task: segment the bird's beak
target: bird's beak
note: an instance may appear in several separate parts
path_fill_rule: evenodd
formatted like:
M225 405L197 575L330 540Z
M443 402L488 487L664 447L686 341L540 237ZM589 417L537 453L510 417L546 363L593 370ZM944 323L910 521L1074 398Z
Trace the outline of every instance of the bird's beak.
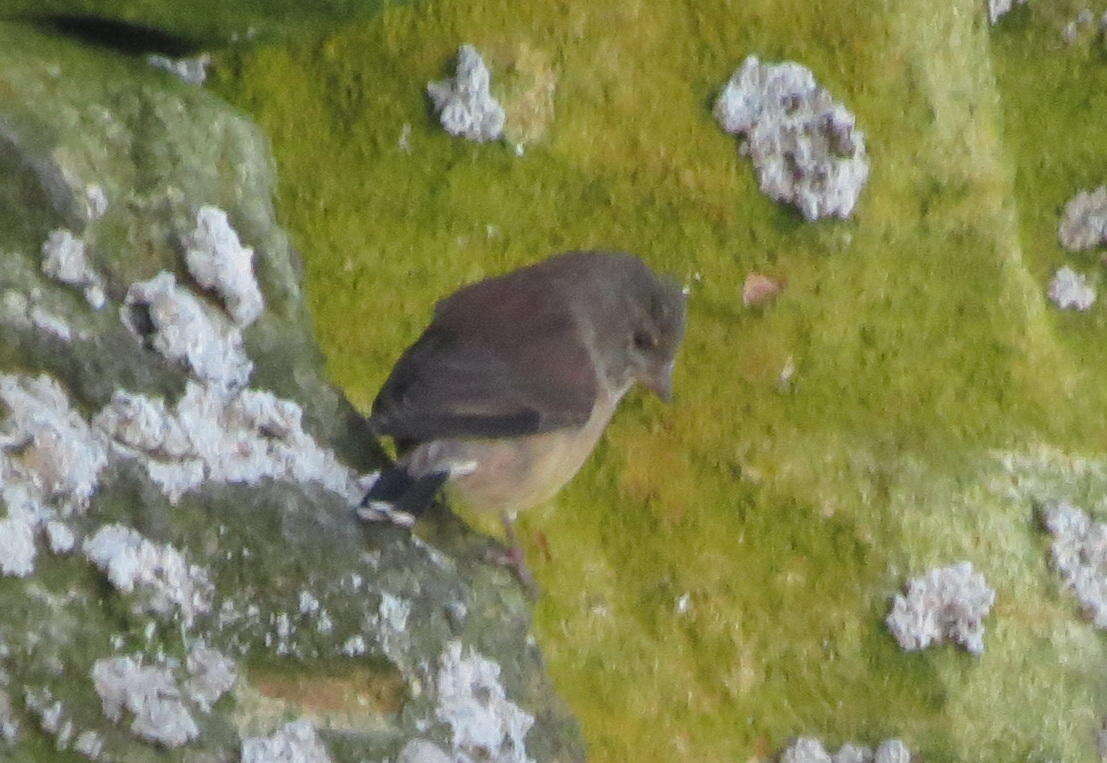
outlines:
M660 399L665 402L671 402L673 393L673 372L675 363L671 361L659 369L650 374L644 381L644 384Z

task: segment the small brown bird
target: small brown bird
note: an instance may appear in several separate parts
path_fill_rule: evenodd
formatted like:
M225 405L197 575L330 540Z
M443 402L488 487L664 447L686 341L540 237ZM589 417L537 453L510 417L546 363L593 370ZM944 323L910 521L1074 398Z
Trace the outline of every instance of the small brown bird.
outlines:
M438 303L431 324L398 361L374 402L370 423L378 434L391 436L397 445L398 463L384 471L365 497L363 517L418 515L445 484L447 496L476 512L499 512L513 546L512 519L515 513L548 499L574 476L595 446L622 396L638 381L666 400L671 397L673 362L684 333L685 297L678 283L654 274L639 258L626 253L570 252L463 288Z

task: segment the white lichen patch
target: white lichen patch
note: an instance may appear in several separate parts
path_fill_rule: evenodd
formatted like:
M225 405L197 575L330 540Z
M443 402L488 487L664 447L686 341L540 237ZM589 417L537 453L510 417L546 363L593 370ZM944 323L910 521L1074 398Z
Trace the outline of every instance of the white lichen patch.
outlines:
M138 335L144 337L151 347L171 361L184 364L195 377L206 384L223 389L238 389L245 385L252 370L252 363L245 354L240 331L221 314L205 305L188 290L178 286L172 273L163 271L150 280L133 284L127 293L121 315L126 325Z
M237 668L235 662L216 650L203 645L190 651L186 659L186 669L190 676L184 685L186 695L204 711L208 712L216 701L232 688L237 678Z
M402 663L409 646L409 635L407 631L407 622L411 609L411 603L386 591L382 591L376 614L368 616L364 624L367 631L376 633L383 652L398 663Z
M145 740L171 748L185 744L199 736L199 730L169 669L163 666L144 666L132 657L114 657L96 660L90 673L94 687L101 700L104 714L114 722L119 722L126 710L132 717L130 731Z
M1081 191L1067 203L1064 209L1058 232L1060 243L1066 249L1072 251L1080 251L1094 248L1107 243L1107 186L1101 186L1094 191Z
M779 763L910 763L911 759L910 751L902 741L897 739L887 740L880 744L875 751L869 747L846 743L836 753L830 754L819 739L807 737L797 739L779 755Z
M99 759L103 746L103 740L100 735L95 732L87 729L79 734L74 744L74 750L85 757L94 760Z
M1079 311L1086 311L1091 308L1097 298L1095 289L1086 276L1066 266L1057 271L1049 287L1048 294L1051 301L1060 309L1075 309Z
M211 62L210 56L206 54L201 54L195 57L174 59L156 54L151 54L146 57L147 64L153 67L161 69L175 75L187 83L197 85L203 84L207 76L207 68Z
M762 192L771 198L796 206L808 221L833 216L848 218L852 213L869 173L864 133L856 127L855 117L816 82L810 70L797 63L763 64L751 54L731 77L715 103L714 115L725 132L744 135L741 151L753 160Z
M479 52L472 45L464 44L459 47L455 77L427 84L427 92L444 129L452 135L479 142L485 142L499 139L502 135L506 117L503 107L490 93L490 73Z
M315 730L314 726L305 718L295 722L287 724L270 736L246 738L242 741L241 759L242 763L328 763L331 759Z
M355 635L348 638L341 646L340 651L343 655L354 657L364 655L367 651L367 645L363 636L359 635Z
M14 744L19 740L21 728L18 720L15 715L10 696L7 691L0 689L0 740L7 744Z
M243 328L254 322L263 310L263 299L253 272L253 250L242 245L225 212L214 206L203 206L197 211L195 229L184 241L186 263L192 276L203 287L217 292L236 325Z
M520 762L530 760L526 754L525 738L535 719L509 700L499 679L501 666L470 649L464 650L461 642L456 640L448 643L440 658L435 680L438 696L436 717L451 728L454 760L489 760Z
M994 24L1004 15L1010 11L1016 5L1026 4L1027 0L987 0L987 7L989 23Z
M113 439L117 445L167 459L181 458L193 451L185 431L167 409L163 400L129 393L123 390L115 390L111 400L93 420L93 426Z
M100 309L106 302L102 279L91 267L86 257L84 241L65 229L57 229L51 233L42 246L42 269L46 275L64 284L83 289L85 298L94 309Z
M412 739L402 748L396 759L396 763L453 763L451 757L440 747L432 741L424 739Z
M59 751L65 751L69 746L76 731L76 727L70 718L61 700L56 699L48 689L27 689L24 693L24 703L28 710L36 716L40 728L54 739L54 746Z
M0 415L6 414L0 421L0 499L8 514L0 523L0 573L23 576L32 572L35 554L34 535L41 525L59 514L67 515L84 509L97 486L99 474L107 462L107 453L102 443L79 414L70 407L68 397L58 384L47 376L0 375Z
M52 553L60 555L69 553L72 550L75 543L75 536L68 526L59 521L53 520L46 523L45 529L48 545Z
M1065 587L1072 591L1080 602L1090 620L1099 628L1107 628L1107 522L1093 522L1090 516L1081 509L1066 502L1060 502L1044 510L1043 515L1044 524L1054 538L1051 549L1052 564L1063 578Z
M902 648L908 651L920 650L946 640L960 644L971 653L980 654L983 650L984 620L995 600L995 591L988 587L982 574L974 572L971 562L962 562L946 567L933 569L924 576L907 581L906 595L898 594L894 597L892 609L886 620L886 624Z
M74 338L83 339L87 338L85 333L73 329L68 320L40 304L41 292L37 288L29 295L8 288L0 297L0 322L20 328L32 328L51 335L65 342L71 342Z
M86 186L84 195L86 219L90 221L94 221L103 217L107 212L109 203L107 195L103 187L95 182Z
M246 390L231 395L190 381L184 394L171 411L162 400L119 391L95 418L93 423L113 440L119 453L141 460L151 478L172 501L207 482L258 484L263 478L317 484L340 495L353 506L360 502L373 476L362 477L340 463L332 451L321 447L301 426L302 409L294 402L281 399L266 391Z
M182 553L169 544L159 545L150 541L133 529L117 524L102 527L83 543L83 552L88 559L103 571L114 586L124 593L140 592L144 597L144 607L163 616L170 616L178 612L185 625L190 625L196 615L206 613L210 608L213 587L206 571L197 565L190 564Z
M8 507L8 517L0 521L0 570L4 575L25 576L33 572L36 553L34 539L36 523L33 516L21 511L17 513L9 502Z

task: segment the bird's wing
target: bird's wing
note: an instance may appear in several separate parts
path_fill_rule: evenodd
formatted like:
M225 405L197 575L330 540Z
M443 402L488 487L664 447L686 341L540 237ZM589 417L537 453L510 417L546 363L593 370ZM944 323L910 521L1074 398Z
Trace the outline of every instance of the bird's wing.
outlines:
M468 287L437 304L434 322L401 357L374 402L372 420L376 431L410 443L445 437L498 437L530 434L585 424L596 400L597 384L594 364L572 314L556 290L544 285L492 280Z

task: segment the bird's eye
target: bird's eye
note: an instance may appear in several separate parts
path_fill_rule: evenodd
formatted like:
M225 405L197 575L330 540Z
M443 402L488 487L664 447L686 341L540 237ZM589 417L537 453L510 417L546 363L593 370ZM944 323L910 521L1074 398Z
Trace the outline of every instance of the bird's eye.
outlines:
M636 331L633 338L634 346L641 351L647 351L651 350L655 347L656 343L652 335L644 331Z

